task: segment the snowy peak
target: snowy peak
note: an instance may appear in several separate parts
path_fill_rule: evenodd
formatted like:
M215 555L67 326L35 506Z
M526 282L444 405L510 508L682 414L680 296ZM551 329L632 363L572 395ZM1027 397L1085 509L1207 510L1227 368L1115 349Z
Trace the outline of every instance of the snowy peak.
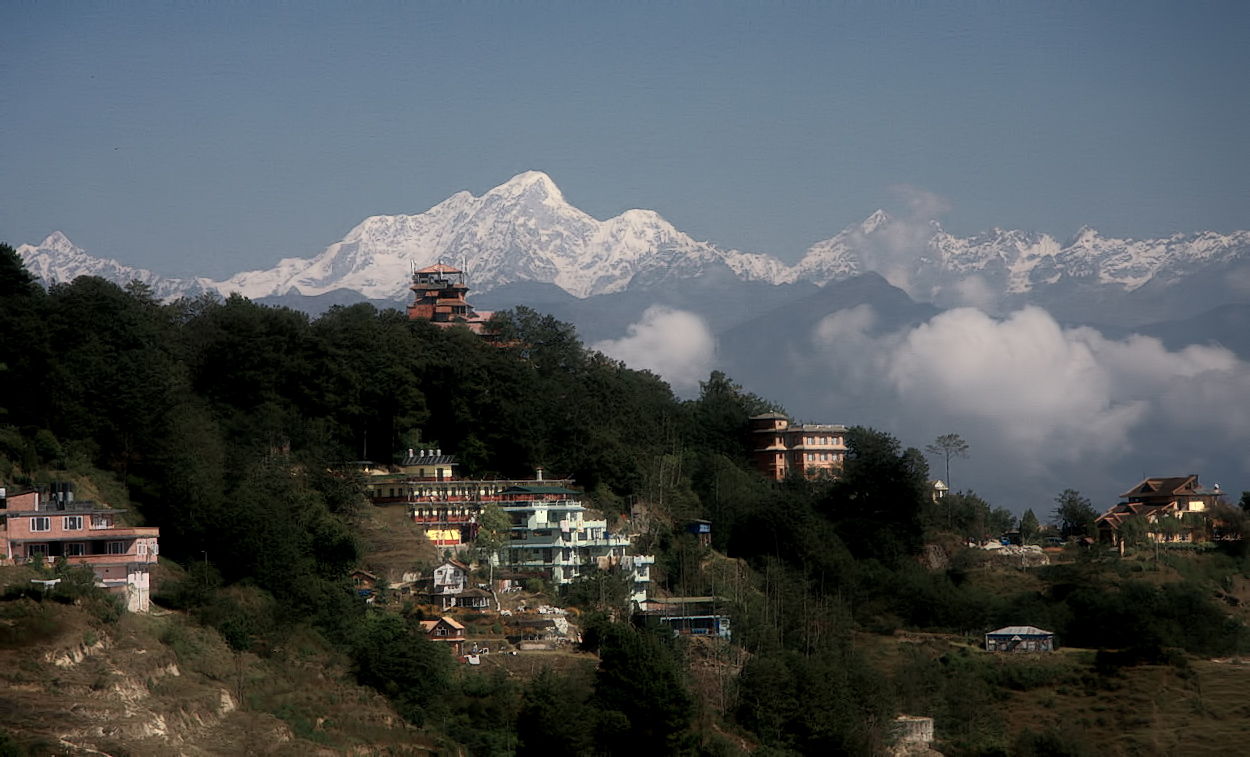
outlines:
M527 171L477 197L462 191L420 215L373 216L361 222L341 240L310 260L287 259L271 270L241 273L217 284L223 291L237 291L254 298L297 291L306 295L322 294L338 288L351 288L372 298L403 300L407 295L408 271L442 260L465 269L471 286L478 292L519 281L554 283L579 298L607 293L661 280L698 275L709 266L726 265L743 278L773 280L784 266L770 258L723 251L707 243L695 242L651 210L631 210L601 222L568 203L552 179L543 172Z
M862 222L859 225L859 231L863 234L871 234L880 227L888 223L892 219L884 210L878 209Z
M1068 249L1091 249L1096 246L1099 236L1096 230L1088 226L1082 226L1073 237L1071 241L1068 245Z
M69 255L84 255L85 251L73 244L63 232L57 230L48 236L37 248L52 252Z
M148 270L126 266L115 260L93 257L77 246L63 232L55 231L37 246L25 244L15 249L28 271L46 285L71 282L81 276L97 276L123 286L137 280L151 287L155 296L162 299L171 299L181 296L195 296L205 291L206 279L178 279L161 276Z
M463 190L421 213L369 216L313 258L285 258L269 269L241 272L223 281L169 279L107 259L93 258L57 231L38 245L18 248L29 270L46 282L69 281L80 275L98 275L124 285L134 278L149 284L162 298L196 294L207 288L257 298L289 294L320 295L347 288L372 299L405 301L411 270L442 261L466 270L470 287L479 292L515 282L554 283L578 298L642 288L726 269L741 280L779 284L810 282L822 285L871 271L878 273L919 300L944 305L976 304L987 307L1034 296L1054 286L1104 287L1124 294L1150 284L1169 287L1211 266L1250 262L1250 232L1179 234L1156 240L1111 239L1085 226L1065 244L1046 234L996 228L967 238L948 233L936 222L915 215L895 217L881 210L810 247L800 262L790 267L770 255L745 253L694 240L652 210L633 209L601 222L570 204L548 174L529 170L478 196Z
M545 201L549 200L554 204L561 204L565 203L564 197L552 179L545 173L538 171L528 171L517 175L504 184L489 191L486 196L513 197L532 197Z

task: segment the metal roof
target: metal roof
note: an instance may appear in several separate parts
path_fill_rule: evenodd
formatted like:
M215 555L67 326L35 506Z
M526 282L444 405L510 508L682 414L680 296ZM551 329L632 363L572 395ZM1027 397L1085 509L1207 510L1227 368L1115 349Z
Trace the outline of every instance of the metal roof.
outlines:
M988 632L986 636L1018 636L1022 637L1037 636L1054 636L1053 632L1041 629L1031 626L1008 626L994 631Z

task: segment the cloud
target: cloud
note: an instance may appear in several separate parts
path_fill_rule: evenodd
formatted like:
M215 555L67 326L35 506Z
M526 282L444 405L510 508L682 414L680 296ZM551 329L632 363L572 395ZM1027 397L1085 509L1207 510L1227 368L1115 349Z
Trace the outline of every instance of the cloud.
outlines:
M972 307L948 311L910 332L894 352L886 356L885 375L902 400L915 408L929 408L952 419L961 419L993 430L1002 442L1019 451L1023 464L1076 459L1087 454L1118 454L1125 445L1128 431L1142 420L1148 408L1139 397L1114 395L1114 372L1100 360L1089 340L1064 331L1044 310L1028 307L999 322Z
M864 269L878 273L893 285L915 296L919 294L913 276L920 258L927 253L929 240L935 232L935 220L950 209L949 204L937 194L911 185L893 185L889 190L907 208L902 214L891 216L889 222L878 226L869 233L857 232L852 235L851 243Z
M663 377L679 393L689 393L696 389L700 381L706 378L714 367L715 355L715 340L706 323L696 314L654 305L645 311L641 321L628 327L627 335L617 340L606 340L595 343L592 348L626 363L632 368L649 370Z
M889 187L891 193L906 205L910 219L926 222L935 220L952 209L950 204L938 194L910 184L896 184Z
M827 376L829 383L797 404L805 415L819 414L825 421L867 425L892 432L908 446L922 446L941 433L960 433L972 445L972 456L953 472L956 486L995 494L991 501L1021 510L1039 489L1052 495L1063 489L1088 487L1097 504L1108 506L1141 475L1203 474L1204 484L1250 474L1250 462L1234 451L1244 448L1250 432L1250 367L1223 348L1195 345L1171 352L1158 339L1137 335L1115 341L1088 327L1065 329L1041 308L1027 307L999 320L971 307L947 311L914 328L874 337L875 313L865 305L826 317L811 333L816 366L806 374Z

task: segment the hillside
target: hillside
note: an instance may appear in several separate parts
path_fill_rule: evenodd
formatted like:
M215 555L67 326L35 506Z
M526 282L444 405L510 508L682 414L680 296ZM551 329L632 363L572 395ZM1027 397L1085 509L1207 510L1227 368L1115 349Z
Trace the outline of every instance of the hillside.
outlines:
M202 626L182 613L159 609L149 614L124 614L114 623L103 622L83 606L12 596L12 588L27 585L32 572L26 567L0 567L0 584L10 589L0 606L3 629L0 639L0 728L31 754L191 755L259 754L290 755L358 753L425 754L433 745L399 717L380 694L352 682L348 661L313 636L295 635L269 654L234 653L218 632Z

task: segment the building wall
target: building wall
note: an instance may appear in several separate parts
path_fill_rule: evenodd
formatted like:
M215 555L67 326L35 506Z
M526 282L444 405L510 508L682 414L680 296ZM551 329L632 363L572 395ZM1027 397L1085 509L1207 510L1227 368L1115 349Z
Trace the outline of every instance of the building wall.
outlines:
M792 425L786 417L774 413L752 417L751 421L754 444L753 458L757 469L761 474L776 480L782 480L792 471L801 471L807 476L835 475L839 472L847 450L845 440L846 426L830 424L812 424Z
M115 527L115 512L107 511L88 502L54 502L37 490L6 498L0 530L0 556L9 561L44 559L50 562L62 557L72 564L91 567L99 584L113 592L125 594L130 611L145 612L150 607L150 585L149 566L157 562L159 553L159 528Z
M507 548L502 550L504 564L515 571L541 574L556 585L568 584L590 570L600 567L625 570L631 583L633 597L645 598L650 579L649 566L655 561L653 556L632 556L626 554L630 544L629 538L609 532L606 520L586 520L584 506L573 500L504 502L501 509L511 517L513 523Z

